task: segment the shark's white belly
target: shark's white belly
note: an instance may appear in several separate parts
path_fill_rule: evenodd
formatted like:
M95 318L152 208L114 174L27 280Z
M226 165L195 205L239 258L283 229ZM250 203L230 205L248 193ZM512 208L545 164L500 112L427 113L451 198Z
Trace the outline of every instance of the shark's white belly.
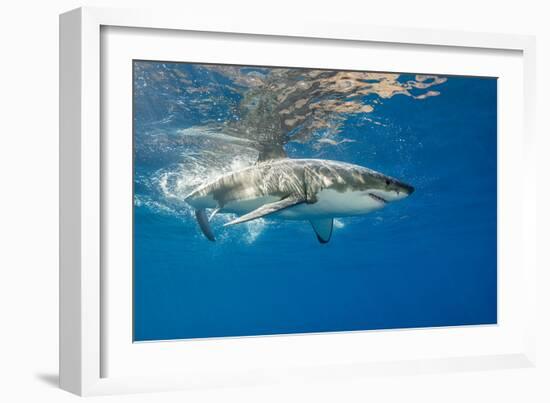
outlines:
M365 214L383 207L384 203L377 201L370 197L364 192L359 191L353 192L340 192L331 189L321 191L316 195L317 201L311 204L304 203L285 209L280 212L273 215L285 219L300 220L314 218L326 218L352 216Z
M314 203L300 203L270 215L271 218L276 218L292 220L306 220L316 218L353 216L365 214L383 207L384 203L376 200L367 195L367 192L362 191L350 192L340 192L328 189L320 192L316 195L317 201ZM266 196L258 198L231 202L223 207L223 212L234 213L240 215L248 213L268 203L272 203L280 199L274 196Z

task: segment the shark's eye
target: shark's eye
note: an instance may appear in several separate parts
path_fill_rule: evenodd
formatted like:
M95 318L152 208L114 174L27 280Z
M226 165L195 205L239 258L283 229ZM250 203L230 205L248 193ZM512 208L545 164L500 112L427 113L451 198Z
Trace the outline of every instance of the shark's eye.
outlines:
M385 182L388 187L390 184L390 180L388 179L387 178Z

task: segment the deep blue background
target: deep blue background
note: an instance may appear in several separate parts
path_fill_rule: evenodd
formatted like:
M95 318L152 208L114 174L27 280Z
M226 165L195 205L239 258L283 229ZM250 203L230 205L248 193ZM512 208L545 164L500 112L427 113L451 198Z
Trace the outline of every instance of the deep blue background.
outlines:
M244 242L237 226L231 229L236 234L216 243L207 242L190 216L179 216L139 203L134 210L134 337L135 341L207 337L418 327L497 323L496 210L496 79L449 77L447 82L438 86L439 96L418 100L404 96L396 96L377 105L369 117L383 124L375 125L357 115L350 117L344 129L345 137L357 140L324 152L322 157L356 163L398 178L415 186L417 191L409 198L370 215L342 220L344 227L335 229L331 242L320 246L307 222L270 222L253 242ZM165 156L146 155L139 147L147 122L162 118L163 105L153 104L142 91L135 98L136 171L143 175L152 174L166 160ZM196 114L190 113L168 123L174 127L197 124ZM290 145L290 156L312 156L309 147ZM136 183L136 194L153 191ZM149 110L147 119L139 115L139 110Z

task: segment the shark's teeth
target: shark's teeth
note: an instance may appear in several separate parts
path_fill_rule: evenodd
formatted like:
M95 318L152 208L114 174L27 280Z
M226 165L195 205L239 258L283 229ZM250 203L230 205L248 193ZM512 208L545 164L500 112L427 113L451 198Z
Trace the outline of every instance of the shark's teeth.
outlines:
M375 200L379 201L385 204L388 203L386 202L388 201L383 198L377 195L372 193L368 193L369 196Z

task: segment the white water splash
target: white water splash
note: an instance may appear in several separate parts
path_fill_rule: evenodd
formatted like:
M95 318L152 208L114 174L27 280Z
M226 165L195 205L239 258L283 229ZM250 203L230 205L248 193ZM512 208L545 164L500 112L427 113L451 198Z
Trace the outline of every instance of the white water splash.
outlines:
M344 222L342 220L338 219L334 219L333 222L334 227L338 229L344 228L345 226Z
M158 171L150 177L149 182L147 186L152 193L157 195L157 200L136 196L135 201L136 206L143 205L157 212L168 215L176 216L186 221L194 220L194 212L191 206L184 202L185 197L196 188L221 176L230 172L245 168L255 163L257 156L248 150L240 148L240 153L222 153L216 150L204 150L200 152L188 152L183 157L183 162ZM223 242L232 238L236 235L248 244L254 243L268 224L266 220L260 219L241 224L237 227L224 228L223 224L235 218L234 215L220 213L213 218L212 222L218 241ZM198 135L195 131L194 136Z

